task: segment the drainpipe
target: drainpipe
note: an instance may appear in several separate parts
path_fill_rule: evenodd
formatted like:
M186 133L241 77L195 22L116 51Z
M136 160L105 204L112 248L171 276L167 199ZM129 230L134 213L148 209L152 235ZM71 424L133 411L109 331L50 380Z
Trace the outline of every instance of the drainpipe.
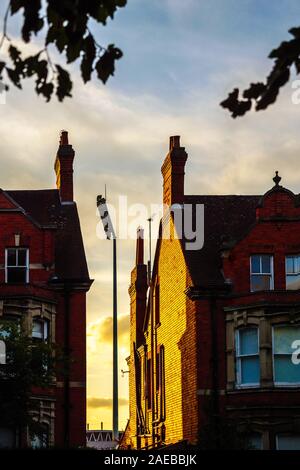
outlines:
M154 326L153 303L153 290L152 281L150 281L150 305L151 327L151 412L152 418L151 427L152 441L152 445L156 444L155 443L155 430L154 423L156 418L155 413L155 399L154 392L155 394L154 385L154 377L155 371L154 364L155 354L154 347L155 349L154 332Z
M211 347L212 369L212 400L213 422L217 429L219 422L219 411L220 413L219 404L219 379L218 372L219 374L218 355L218 339L217 334L218 330L217 325L217 315L216 300L215 296L211 296L210 299L211 325ZM219 437L217 437L217 449L219 446Z

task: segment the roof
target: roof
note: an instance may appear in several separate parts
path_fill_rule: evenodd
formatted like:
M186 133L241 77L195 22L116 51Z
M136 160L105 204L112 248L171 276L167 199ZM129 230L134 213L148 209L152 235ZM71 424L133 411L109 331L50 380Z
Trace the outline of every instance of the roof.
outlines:
M223 287L225 280L222 271L221 249L223 249L227 246L231 246L245 235L254 224L256 219L256 209L261 202L263 196L252 195L248 196L234 195L189 195L184 197L184 204L191 204L193 208L192 212L194 218L196 204L204 204L204 244L202 248L198 250L187 250L185 246L185 238L181 239L181 243L182 249L191 278L194 287L209 288ZM152 280L156 275L160 253L162 230L162 220L160 223L152 273ZM150 303L148 298L143 325L144 331L147 327L150 311Z
M188 268L193 282L195 286L207 286L224 284L224 278L221 270L222 266L221 254L220 251L226 245L232 245L244 236L255 222L256 218L256 209L260 202L262 196L252 195L226 195L214 196L199 195L195 196L185 196L184 204L192 204L194 209L196 204L204 204L204 244L202 249L198 250L189 250L183 249Z
M80 281L85 282L90 280L88 270L76 203L66 204L61 204L58 189L52 189L50 190L27 190L5 191L5 193L19 205L32 220L42 227L51 227L56 229L55 240L55 273L59 280Z
M194 218L196 204L204 204L204 244L202 248L198 250L186 250L185 241L184 237L181 241L183 252L190 275L194 286L207 288L211 287L224 286L224 278L222 272L222 268L221 249L232 246L245 235L254 224L256 219L256 209L261 202L262 196L254 195L247 196L235 195L196 195L198 196L189 195L184 197L184 204L191 204L193 208L192 214ZM159 234L155 254L153 269L153 277L155 277L161 243L161 235L162 231L160 223ZM144 321L147 322L147 313Z

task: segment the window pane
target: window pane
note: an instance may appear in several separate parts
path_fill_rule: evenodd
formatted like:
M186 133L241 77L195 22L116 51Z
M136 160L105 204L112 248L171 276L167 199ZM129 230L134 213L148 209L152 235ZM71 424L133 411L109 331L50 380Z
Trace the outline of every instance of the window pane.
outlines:
M32 449L35 449L46 448L48 444L48 434L45 430L40 436L36 435L32 436L31 441L31 445Z
M252 255L251 258L251 273L259 273L261 272L260 265L260 255Z
M256 384L260 382L260 372L259 359L258 355L253 357L248 357L242 358L240 359L241 363L241 384Z
M38 320L34 320L33 323L32 333L32 337L36 338L43 339L43 322Z
M286 275L286 289L289 290L296 290L300 289L300 274L298 275Z
M254 433L249 435L246 437L247 450L262 450L262 435L258 433Z
M300 435L277 435L277 450L300 450Z
M8 249L7 252L7 266L16 266L16 249Z
M26 283L27 281L26 277L27 271L27 269L25 268L7 268L7 282L10 283Z
M269 290L271 289L271 276L267 275L252 275L251 278L251 289L252 291Z
M271 273L271 256L269 255L262 255L262 272L265 273Z
M293 256L287 256L286 259L286 273L295 273L294 258Z
M11 449L15 447L15 435L14 431L8 428L0 428L0 448L3 449Z
M279 326L274 328L274 354L291 354L295 351L292 348L292 343L296 340L300 340L300 327Z
M300 273L300 256L298 255L293 258L295 258L294 261L295 272L298 273Z
M288 383L286 384L300 383L300 369L299 365L294 365L291 359L291 355L286 355L284 356L275 356L274 361L274 369L275 375L274 380L278 383Z
M239 355L257 354L258 352L258 332L257 328L249 328L245 329L239 330Z
M26 258L27 250L25 249L19 249L18 252L18 266L26 266Z

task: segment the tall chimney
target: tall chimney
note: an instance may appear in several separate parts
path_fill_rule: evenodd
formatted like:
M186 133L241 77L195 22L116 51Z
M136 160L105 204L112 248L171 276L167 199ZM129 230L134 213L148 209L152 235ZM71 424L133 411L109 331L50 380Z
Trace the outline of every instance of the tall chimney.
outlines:
M61 202L73 202L73 162L75 153L72 147L68 141L68 132L64 130L60 133L60 138L59 147L57 153L54 167L56 175L56 185L60 195Z
M136 252L136 266L145 264L144 263L144 231L140 226L137 230Z
M136 256L135 265L131 273L131 284L129 288L130 300L130 305L131 329L130 333L131 337L131 342L137 344L141 342L143 337L143 322L145 314L146 304L146 297L148 285L147 280L147 267L144 263L144 231L141 227L137 229L136 252Z
M182 204L184 199L184 184L185 164L188 156L185 150L185 148L180 146L180 136L170 136L169 151L165 159L161 169L163 177L163 203L170 206L173 204Z
M135 265L131 273L131 283L129 288L130 302L130 356L128 364L129 368L129 392L131 397L129 406L130 418L130 428L132 436L137 436L138 432L137 409L142 408L141 398L138 389L138 384L142 380L140 368L136 359L137 349L143 344L144 336L144 332L143 328L146 311L146 305L148 284L147 275L147 267L144 263L144 229L138 228L137 232Z

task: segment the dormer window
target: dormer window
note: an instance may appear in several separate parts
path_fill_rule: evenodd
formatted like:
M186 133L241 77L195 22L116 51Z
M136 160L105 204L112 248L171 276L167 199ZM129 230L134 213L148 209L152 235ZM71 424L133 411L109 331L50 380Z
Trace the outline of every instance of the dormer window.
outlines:
M23 284L29 282L29 250L26 248L7 248L5 252L5 277L6 283L15 284Z
M274 290L274 283L273 260L273 255L257 255L251 255L250 265L251 287L251 292L257 291L270 290Z

